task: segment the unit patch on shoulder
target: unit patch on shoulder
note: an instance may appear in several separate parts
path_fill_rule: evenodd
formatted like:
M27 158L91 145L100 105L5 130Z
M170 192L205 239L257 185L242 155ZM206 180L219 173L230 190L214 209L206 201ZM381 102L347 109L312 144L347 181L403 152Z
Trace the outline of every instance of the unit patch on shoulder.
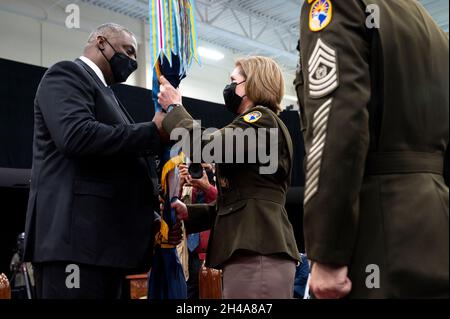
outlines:
M331 22L332 18L332 5L331 0L316 0L311 7L309 18L309 26L311 31L316 32L320 31L327 27L330 22Z
M244 116L243 118L245 122L250 123L254 123L258 121L262 116L262 113L258 111L254 111L254 112L249 113Z

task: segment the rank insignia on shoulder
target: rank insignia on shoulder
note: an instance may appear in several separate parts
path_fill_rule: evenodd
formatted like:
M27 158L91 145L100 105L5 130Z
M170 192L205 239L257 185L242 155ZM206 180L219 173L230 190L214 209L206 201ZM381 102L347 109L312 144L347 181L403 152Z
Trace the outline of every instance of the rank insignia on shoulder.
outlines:
M258 121L262 116L262 113L258 111L254 111L254 112L249 113L244 116L243 118L245 122L250 123L254 123Z
M317 0L312 4L309 16L309 27L311 31L316 32L320 31L324 29L328 26L332 19L332 5L331 0Z
M339 78L338 71L337 54L335 49L323 41L319 38L312 54L308 62L309 82L309 91L311 98L318 99L330 94L339 86Z

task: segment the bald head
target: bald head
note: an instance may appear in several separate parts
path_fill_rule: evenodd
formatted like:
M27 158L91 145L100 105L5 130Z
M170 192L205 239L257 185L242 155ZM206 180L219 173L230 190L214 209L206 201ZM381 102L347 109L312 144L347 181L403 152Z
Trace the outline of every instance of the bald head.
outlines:
M93 31L91 33L88 39L88 44L90 44L96 41L99 36L102 36L108 39L121 35L121 33L125 33L134 38L135 38L135 36L131 31L124 27L120 25L113 23L107 23L99 26Z

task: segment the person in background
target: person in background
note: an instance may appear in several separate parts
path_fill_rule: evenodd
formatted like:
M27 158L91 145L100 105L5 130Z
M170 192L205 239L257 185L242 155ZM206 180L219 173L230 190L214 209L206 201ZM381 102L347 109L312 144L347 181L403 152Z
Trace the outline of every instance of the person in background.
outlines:
M210 230L206 230L202 232L189 234L187 238L189 274L189 278L187 282L188 290L188 299L199 299L199 271L206 258L206 252L208 245ZM183 164L179 166L181 182L181 187L192 187L190 194L190 204L209 204L217 199L217 189L215 186L213 165L209 164L202 164L204 169L202 178L198 179L194 179L189 173L187 165Z

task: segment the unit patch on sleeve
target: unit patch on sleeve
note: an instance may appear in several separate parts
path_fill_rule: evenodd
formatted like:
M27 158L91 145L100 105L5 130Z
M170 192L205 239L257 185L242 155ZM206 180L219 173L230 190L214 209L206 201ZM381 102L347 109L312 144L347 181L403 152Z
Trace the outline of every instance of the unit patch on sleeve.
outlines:
M327 27L330 23L332 19L332 5L331 0L316 0L311 7L309 18L309 27L311 31L316 32L320 31Z
M245 122L250 123L254 123L258 121L262 116L262 113L258 111L255 111L245 115L243 118Z

